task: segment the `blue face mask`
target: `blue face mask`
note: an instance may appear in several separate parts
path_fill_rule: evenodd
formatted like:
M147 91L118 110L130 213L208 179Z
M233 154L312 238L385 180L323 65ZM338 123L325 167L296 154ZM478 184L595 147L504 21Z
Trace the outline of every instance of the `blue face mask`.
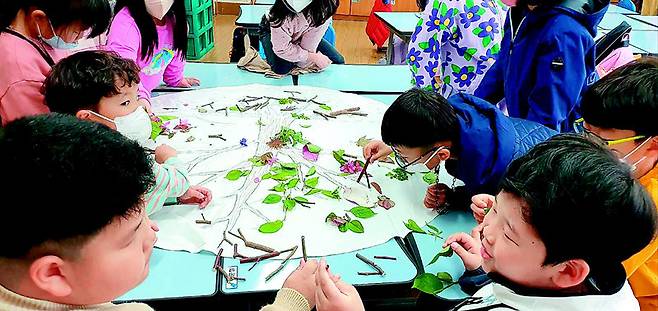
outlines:
M60 37L56 33L52 25L49 20L49 24L53 33L53 37L49 39L44 38L40 30L39 24L37 22L37 27L39 39L41 40L55 49L69 50L78 47L78 42L69 43L65 41Z

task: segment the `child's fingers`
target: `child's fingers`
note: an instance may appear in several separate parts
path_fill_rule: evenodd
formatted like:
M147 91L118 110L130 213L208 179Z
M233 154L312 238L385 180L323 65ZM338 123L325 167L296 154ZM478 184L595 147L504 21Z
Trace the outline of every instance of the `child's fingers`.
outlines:
M472 254L463 247L463 246L456 242L454 242L450 244L450 246L455 253L464 261L468 260L469 258Z
M484 208L481 207L476 205L477 204L471 204L470 207L474 214L481 215L479 216L484 216L485 214Z
M472 238L476 241L480 241L481 239L481 233L483 229L483 225L481 224L480 224L474 228L471 233Z
M331 279L328 274L326 270L326 265L323 260L318 267L316 274L316 285L321 288L323 295L327 297L327 299L335 299L342 294L336 286L336 285Z
M192 85L196 86L200 85L200 80L196 78L192 77L188 77L187 79L189 84Z
M464 246L466 249L470 249L475 246L473 237L471 235L461 232L463 233L458 233L448 238L444 244L444 247L453 243L457 243Z
M351 296L358 293L356 289L353 285L346 283L342 281L339 281L335 283L335 284L338 290L345 295Z

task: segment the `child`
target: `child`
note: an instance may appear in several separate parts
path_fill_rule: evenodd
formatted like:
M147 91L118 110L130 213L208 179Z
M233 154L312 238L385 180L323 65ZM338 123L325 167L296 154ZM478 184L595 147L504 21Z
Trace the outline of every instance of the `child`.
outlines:
M394 153L399 166L408 171L424 172L440 170L440 162L445 162L445 167L450 174L465 183L465 195L445 198L458 207L465 207L471 195L482 192L493 194L509 163L524 153L535 144L553 136L555 132L539 124L529 121L507 117L495 107L487 102L467 94L455 94L447 100L437 93L418 89L412 89L402 94L388 109L384 115L381 128L382 141L373 141L364 147L364 157L373 161L385 158ZM425 198L425 206L429 208L438 208L444 203L445 187L440 185L432 185L427 191Z
M609 147L624 162L632 166L633 174L651 195L655 203L658 203L658 124L654 118L658 113L658 58L646 58L619 68L595 83L584 95L581 104L583 119L575 125L577 131L584 133ZM651 244L629 259L624 264L630 284L643 310L658 310L658 240L654 240Z
M620 163L611 152L579 136L561 135L536 146L525 155L512 162L501 184L501 190L495 198L495 203L482 224L469 235L461 232L446 239L445 246L450 246L463 261L469 275L479 270L486 271L493 281L475 293L474 297L460 304L459 310L639 310L638 304L629 286L621 263L649 243L655 237L657 222L655 206L640 184L632 178L631 171ZM320 264L316 277L316 293L318 310L363 310L360 301L351 299L350 286L329 281ZM350 308L324 308L342 304ZM430 306L419 306L418 310L429 310ZM613 229L615 234L604 234Z
M344 57L328 42L323 37L331 22L331 18L335 13L339 5L339 0L276 0L268 15L264 16L260 26L260 41L263 47L267 61L276 74L287 74L296 66L303 68L315 65L322 70L331 64L344 64Z
M23 0L19 1L1 1L0 6L0 83L0 119L3 125L12 120L24 116L49 112L43 101L43 96L39 91L44 80L50 69L64 54L63 50L75 47L77 41L85 37L94 37L104 32L110 23L111 11L107 0L69 0L61 1L39 0Z
M0 311L53 310L152 311L147 305L131 303L116 306L109 303L141 283L149 273L149 261L156 238L157 226L148 219L143 206L143 195L153 184L154 176L151 167L151 161L137 143L98 123L81 121L71 116L52 114L19 119L8 124L0 135L0 169L3 173L2 185L4 210L0 222L0 234L4 237L0 251ZM286 280L273 305L263 308L262 311L309 311L314 305L314 279L317 262L310 261L303 264Z
M596 80L595 63L595 46L593 38L596 34L596 28L606 11L609 1L605 0L600 1L578 0L573 1L533 0L520 0L508 13L508 20L499 56L493 67L488 71L474 95L496 104L503 99L510 116L535 121L562 132L570 131L574 120L577 118L577 104L586 88Z
M473 93L497 56L503 36L503 27L505 16L505 8L501 7L493 0L462 0L456 1L434 0L418 0L418 4L423 12L412 36L407 57L407 62L410 66L416 87L432 90L441 94L446 97L459 92Z
M82 51L61 60L46 79L43 90L47 104L53 112L58 112L76 116L80 119L87 120L103 124L138 142L143 142L149 139L151 132L151 121L143 108L138 103L139 70L133 61L122 58L110 52L96 51ZM176 155L176 150L166 145L162 145L155 149L155 162L153 168L157 182L145 196L146 214L151 215L162 208L167 198L177 198L180 204L199 204L200 209L206 207L212 199L211 191L201 186L190 186L185 168Z
M117 53L122 57L133 60L139 67L140 71L139 75L141 81L138 94L140 102L150 113L150 105L151 91L163 82L169 86L188 88L199 84L199 80L195 78L188 78L183 76L187 49L187 26L184 0L118 0L115 9L116 13L109 31L106 48Z

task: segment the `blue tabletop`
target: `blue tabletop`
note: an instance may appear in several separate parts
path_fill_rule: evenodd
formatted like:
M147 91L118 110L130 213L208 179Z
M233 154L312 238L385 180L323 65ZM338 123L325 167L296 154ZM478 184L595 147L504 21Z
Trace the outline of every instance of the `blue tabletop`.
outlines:
M299 85L307 86L322 87L346 92L365 93L399 94L407 90L412 87L411 80L411 73L407 65L330 65L327 69L319 73L299 75Z
M598 26L598 27L606 30L610 30L614 28L624 21L628 23L632 28L634 30L658 30L658 28L649 24L639 21L623 14L616 14L606 13L601 21Z
M457 255L447 258L443 257L431 265L426 266L442 248L444 241L428 235L413 233L413 239L417 247L424 270L429 273L448 272L456 280L464 273L464 269L462 261ZM453 211L435 218L430 224L443 231L441 237L446 238L455 233L462 232L469 233L477 225L471 213ZM457 284L439 293L439 297L447 299L458 299L468 297Z
M256 0L254 4L259 5L273 5L275 2L275 0Z
M638 20L651 25L658 27L658 16L649 16L635 15L633 15L628 17L630 17L633 19Z
M658 30L656 31L631 31L630 36L630 42L632 46L636 47L645 51L649 54L658 55Z
M410 12L376 12L375 15L384 22L387 26L389 28L398 35L402 35L408 37L412 35L419 20L419 16L418 13Z
M607 13L614 13L628 15L640 15L637 12L620 7L616 5L611 4L608 9Z
M381 102L387 106L392 104L399 96L400 95L391 95L365 94L366 95L361 95L363 96Z
M403 249L398 239L392 239L383 244L365 249L348 253L329 256L325 258L333 274L339 274L344 281L356 286L363 285L411 283L417 274L417 269L407 253ZM259 263L249 272L254 263L240 264L238 259L224 258L222 264L225 270L236 274L247 281L239 281L227 284L223 276L220 281L220 291L226 294L232 294L256 292L273 291L279 290L287 277L299 264L299 259L290 260L283 270L266 282L265 278L280 265L282 260L267 260ZM356 252L376 262L384 270L386 275L362 276L357 275L358 272L374 271L368 265L356 258ZM397 260L386 260L374 259L374 256L394 256ZM301 249L297 249L297 255L301 255Z
M215 259L215 255L208 253L202 253L194 254L186 252L162 250L155 248L150 259L150 271L148 276L144 282L134 289L118 298L117 301L126 301L179 298L189 297L212 296L217 292L218 280L217 273L212 270Z
M224 86L237 86L257 83L261 84L279 86L287 86L292 85L292 78L288 76L281 79L266 78L263 74L253 73L237 68L236 64L197 63L190 63L188 62L185 69L185 75L195 77L201 79L201 88L208 88Z
M264 15L270 11L271 5L240 5L240 14L238 18L235 23L236 25L245 27L250 28L254 28L258 27Z

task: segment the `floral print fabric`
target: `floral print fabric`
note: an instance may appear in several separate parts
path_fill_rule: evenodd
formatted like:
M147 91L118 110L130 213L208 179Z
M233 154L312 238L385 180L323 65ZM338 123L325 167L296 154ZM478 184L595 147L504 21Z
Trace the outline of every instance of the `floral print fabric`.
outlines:
M457 92L464 92L472 94L479 84L483 76L493 63L498 52L503 35L503 27L506 11L505 6L492 0L431 0L420 17L411 39L407 56L407 62L413 74L412 82L419 88L428 89L440 93L446 97Z

